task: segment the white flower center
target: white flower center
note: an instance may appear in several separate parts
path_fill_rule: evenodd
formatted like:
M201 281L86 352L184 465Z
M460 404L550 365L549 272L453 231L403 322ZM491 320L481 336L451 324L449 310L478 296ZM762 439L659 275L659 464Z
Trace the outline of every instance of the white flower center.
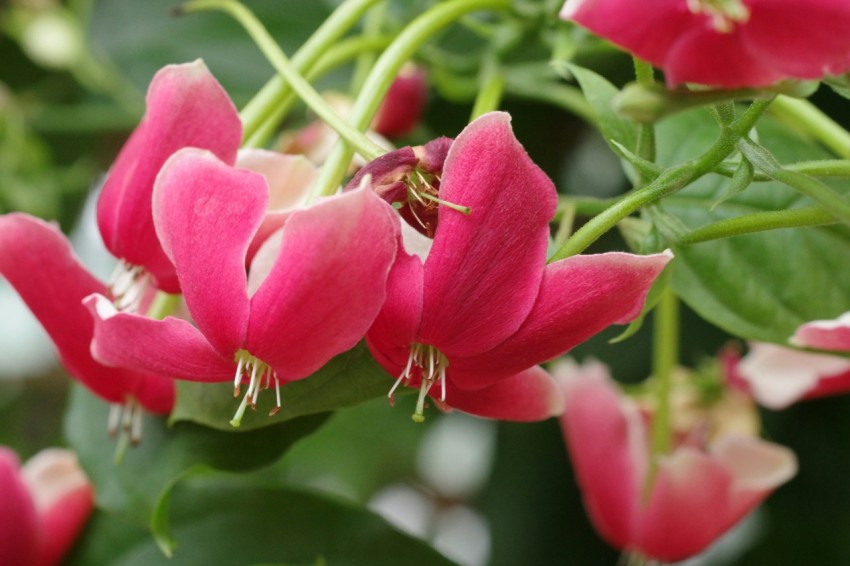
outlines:
M133 313L138 311L145 296L149 290L152 279L150 273L140 266L132 265L121 259L116 266L107 284L114 301L115 307L120 311Z
M249 383L247 391L230 424L234 427L239 427L246 408L250 405L252 410L256 410L257 399L260 391L269 388L274 380L276 396L276 406L269 412L269 416L275 415L281 408L280 386L278 376L270 366L244 349L240 349L235 355L234 360L237 365L234 381L234 397L238 397L241 393L241 384L244 379L248 379Z
M433 346L419 343L413 343L410 348L410 352L406 367L402 372L389 392L388 397L390 404L394 405L394 394L397 388L402 382L409 386L413 379L414 368L421 369L421 379L419 395L415 412L411 417L417 424L425 421L424 415L425 397L429 392L431 388L438 380L441 384L441 391L440 402L444 404L446 397L446 371L449 365L449 359Z
M690 11L694 14L703 14L710 18L713 28L720 33L731 33L734 29L736 24L742 24L747 22L750 16L750 9L740 0L687 0L687 4Z

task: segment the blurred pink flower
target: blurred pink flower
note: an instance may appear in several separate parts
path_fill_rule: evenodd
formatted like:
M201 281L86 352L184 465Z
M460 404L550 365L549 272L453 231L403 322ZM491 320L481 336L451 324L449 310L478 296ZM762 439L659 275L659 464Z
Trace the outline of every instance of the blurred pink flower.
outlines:
M553 358L614 323L625 323L639 315L651 283L672 257L669 253L641 256L622 253L576 256L546 265L546 252L549 239L549 224L555 212L557 196L553 184L531 160L513 134L508 114L496 112L481 116L463 130L447 152L439 193L442 200L472 208L469 216L440 205L433 244L424 259L400 249L388 283L387 300L366 338L374 357L397 381L390 394L401 383L421 390L414 419L421 420L426 393L438 403L478 415L511 420L539 420L559 413L562 400L550 376L536 365Z
M236 391L244 378L250 380L244 403L255 404L259 390L310 376L334 356L352 348L361 339L383 304L387 275L396 252L398 224L393 211L370 190L352 191L291 212L283 226L261 245L246 276L246 254L265 217L269 196L265 178L255 173L231 167L208 152L185 148L169 159L159 175L153 195L153 216L166 255L174 263L192 322L171 317L156 320L117 311L105 297L93 294L86 302L95 318L94 355L103 362L191 381L218 382L233 379Z
M840 0L656 0L649 2L635 2L631 0L567 0L561 11L561 18L572 20L664 70L668 84L673 85L689 82L725 87L766 86L784 79L818 79L827 74L839 74L850 69L850 3Z
M372 129L379 134L390 139L398 138L407 135L418 125L428 97L428 87L425 69L409 62L401 70L391 85L382 103L372 124Z
M561 424L588 514L600 535L615 547L665 562L681 560L699 553L759 504L776 488L795 475L797 467L795 456L789 449L751 437L749 419L734 416L740 409L733 403L718 419L720 430L711 430L713 424L701 419L685 418L686 430L676 429L676 445L672 452L659 458L650 493L647 484L651 458L649 440L652 415L621 394L610 378L608 368L597 361L578 366L568 363L553 370L562 385L565 403ZM730 423L739 423L728 429Z
M20 469L17 454L0 445L0 555L0 561L11 566L50 566L58 564L70 549L80 534L93 508L93 489L78 464L75 455L67 450L49 449L39 452Z

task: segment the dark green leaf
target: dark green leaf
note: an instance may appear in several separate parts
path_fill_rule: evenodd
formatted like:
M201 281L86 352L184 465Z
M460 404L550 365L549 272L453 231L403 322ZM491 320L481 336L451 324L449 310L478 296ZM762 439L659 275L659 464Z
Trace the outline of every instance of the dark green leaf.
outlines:
M592 71L573 64L567 64L569 69L577 79L588 102L595 112L600 130L603 136L616 153L617 149L610 141L617 142L630 151L635 151L638 136L636 124L616 113L613 106L613 99L619 93L618 89L604 78Z

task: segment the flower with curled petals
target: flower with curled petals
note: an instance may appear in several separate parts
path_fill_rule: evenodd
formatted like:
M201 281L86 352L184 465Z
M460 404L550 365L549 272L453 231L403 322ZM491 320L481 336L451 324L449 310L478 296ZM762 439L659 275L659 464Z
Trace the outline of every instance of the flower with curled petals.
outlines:
M96 294L85 300L95 319L94 355L103 362L192 381L213 382L234 380L237 395L243 379L250 383L232 424L237 427L246 406L255 404L259 391L275 383L280 407L279 384L306 378L335 356L353 347L362 337L383 304L388 273L396 252L398 225L391 209L370 191L364 189L329 198L290 213L282 227L261 245L246 276L246 254L265 216L269 195L264 176L229 166L208 152L186 148L173 156L162 169L152 197L156 229L168 258L173 262L193 325L182 319L153 320L135 314L118 312L107 299Z
M98 204L98 226L106 247L121 262L109 284L120 308L138 306L138 301L149 285L172 294L180 291L174 268L161 246L154 228L151 207L151 197L156 176L167 159L178 150L185 147L193 147L209 150L226 162L234 164L242 135L242 127L237 110L224 90L200 59L191 63L166 66L156 73L147 92L145 116L120 152L107 177Z
M73 453L60 449L49 449L39 452L20 469L17 454L0 445L0 545L0 560L5 564L20 566L50 566L58 564L79 536L93 508L93 495L91 485L79 466Z
M818 79L827 74L840 74L850 69L850 3L843 0L654 0L650 2L635 2L631 0L567 0L561 11L561 18L572 20L664 70L669 85L691 82L728 88L766 86L784 79Z
M704 418L695 418L693 413L678 421L687 424L684 430L675 429L678 412L673 413L675 446L669 454L657 456L655 475L649 485L651 455L649 440L653 413L622 394L612 382L605 364L593 362L579 366L568 362L552 370L563 389L565 404L561 425L587 511L595 528L603 538L615 547L667 563L681 560L700 552L762 502L772 491L795 475L797 467L796 458L790 450L755 437L750 429L749 418L738 418L727 409L748 410L738 404L718 405L721 415L703 409Z
M389 278L386 304L365 338L375 358L397 380L389 398L401 383L421 390L413 420L422 421L425 394L439 403L482 416L515 420L539 420L559 413L562 402L552 379L537 364L552 359L614 323L625 323L639 315L651 284L671 258L669 253L646 256L618 253L572 257L546 265L549 225L555 213L557 196L553 184L531 160L512 133L508 114L495 112L480 117L464 129L448 150L441 178L440 200L466 205L472 211L467 215L444 205L439 208L433 244L424 260L401 249Z

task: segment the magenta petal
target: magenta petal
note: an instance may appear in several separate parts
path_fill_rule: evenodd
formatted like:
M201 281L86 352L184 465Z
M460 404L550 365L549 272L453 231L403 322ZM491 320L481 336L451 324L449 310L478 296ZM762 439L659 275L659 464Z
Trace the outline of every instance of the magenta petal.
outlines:
M204 382L216 382L232 380L235 374L234 360L221 355L204 337L198 330L185 320L168 317L163 320L156 320L133 314L118 312L106 298L100 295L86 297L85 302L95 322L95 333L91 348L93 355L104 363L184 380Z
M491 386L472 392L453 388L450 377L447 386L446 403L451 407L478 416L502 420L526 422L543 420L562 413L564 402L562 393L554 379L541 366L535 366L508 378L503 379ZM438 397L439 384L432 386L431 396Z
M294 212L285 224L278 259L251 299L251 314L246 349L273 367L281 379L289 381L308 376L336 355L354 346L363 336L377 315L384 300L387 276L396 253L398 221L393 210L370 191L360 189L326 199L311 207Z
M241 122L232 102L201 60L188 64L167 66L156 74L148 90L146 114L142 122L118 157L104 186L98 209L98 223L106 246L115 256L135 265L142 265L157 278L160 288L169 292L178 292L173 268L158 243L151 212L151 196L155 178L161 167L172 154L183 147L195 147L209 150L228 163L233 163L241 140Z
M515 334L489 352L473 357L451 359L452 367L457 370L455 381L461 388L474 389L488 385L501 378L556 357L609 326L629 322L639 315L651 285L672 257L669 253L641 256L626 253L612 252L607 254L575 256L547 265L538 297L527 319Z
M509 114L494 112L482 116L466 127L451 146L445 164L439 197L445 200L472 208L469 216L443 206L439 208L438 227L431 251L425 263L424 284L425 289L421 335L423 341L437 347L450 358L454 355L470 356L489 350L514 332L522 323L534 302L542 275L549 233L549 222L555 213L556 193L553 184L531 160L512 133Z
M92 358L89 350L93 332L92 320L82 303L83 298L92 293L104 293L105 287L80 264L64 235L54 225L24 214L15 213L0 216L0 273L10 282L53 340L63 364L69 373L102 398L110 402L123 403L128 394L132 394L140 384L141 377L132 373L103 366Z
M4 564L27 566L36 566L39 547L39 525L35 507L31 497L20 476L18 457L6 447L0 447L0 519L0 555Z
M595 527L604 538L618 548L627 548L633 540L640 494L648 464L648 449L645 426L635 406L621 400L610 379L607 368L598 362L587 363L580 367L569 361L553 370L563 387L565 403L561 424L586 508Z
M248 330L249 308L245 260L248 247L265 213L268 196L266 184L261 175L229 166L208 152L192 149L184 149L175 154L165 165L157 181L154 193L154 213L157 231L165 251L174 262L188 309L195 323L212 345L225 355L232 356L244 343Z

